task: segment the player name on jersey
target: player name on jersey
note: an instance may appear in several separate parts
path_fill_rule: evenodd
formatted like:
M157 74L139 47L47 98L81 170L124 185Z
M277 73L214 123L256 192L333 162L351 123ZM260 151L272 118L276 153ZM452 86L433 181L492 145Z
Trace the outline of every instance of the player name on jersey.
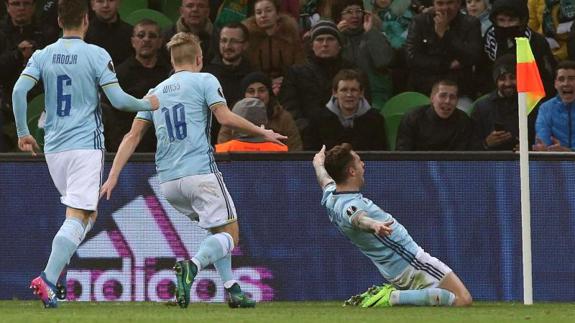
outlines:
M69 55L63 54L53 54L52 64L64 64L69 65L76 64L78 55L76 54L67 54Z
M180 90L180 84L178 83L174 83L172 84L168 84L163 87L162 92L165 93L169 93L174 92Z

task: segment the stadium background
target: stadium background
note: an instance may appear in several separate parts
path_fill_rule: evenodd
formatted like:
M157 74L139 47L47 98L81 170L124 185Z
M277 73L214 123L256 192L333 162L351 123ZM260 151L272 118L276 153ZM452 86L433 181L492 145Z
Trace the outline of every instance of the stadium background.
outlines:
M519 165L515 155L510 153L490 154L367 153L362 155L366 161L367 179L364 194L396 217L423 248L452 267L467 285L476 300L522 300L522 288ZM240 219L241 241L234 260L235 274L257 300L340 300L382 281L374 266L332 226L320 204L321 192L317 185L310 161L313 155L305 154L278 155L234 155L220 158L219 167L236 204ZM170 269L174 261L194 253L205 233L169 206L159 193L152 155L139 156L125 168L113 198L100 204L100 216L96 226L73 258L68 273L69 297L81 300L167 300L173 297L173 276ZM17 155L5 155L0 165L0 299L31 299L33 295L27 288L30 280L42 270L50 251L52 238L63 220L64 211L43 160ZM571 157L538 154L531 163L531 191L534 301L569 301L575 299L575 265L571 253L575 246L575 171ZM215 270L207 270L194 283L192 300L223 301L223 291Z

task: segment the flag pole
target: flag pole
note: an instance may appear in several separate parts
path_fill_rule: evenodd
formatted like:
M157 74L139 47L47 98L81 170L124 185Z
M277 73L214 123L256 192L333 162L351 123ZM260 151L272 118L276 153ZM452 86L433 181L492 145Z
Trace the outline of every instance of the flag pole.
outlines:
M528 149L527 106L527 93L518 93L519 134L520 150L520 180L521 202L522 238L522 252L523 274L523 284L524 298L523 296L524 305L533 305L532 272L532 260L531 237L531 223L530 200L529 161Z
M527 116L541 99L545 97L545 91L540 76L537 65L530 47L529 40L524 37L516 37L517 71L516 75L517 83L520 144L520 179L521 201L522 243L523 280L524 300L524 305L533 305L532 269L531 220L530 199L528 139Z

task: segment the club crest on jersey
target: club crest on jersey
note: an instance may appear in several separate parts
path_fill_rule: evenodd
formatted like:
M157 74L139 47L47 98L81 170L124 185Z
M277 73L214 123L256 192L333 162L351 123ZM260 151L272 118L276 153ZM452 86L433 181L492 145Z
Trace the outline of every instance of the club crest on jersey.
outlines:
M349 206L351 207L347 208L346 213L348 217L350 217L354 214L356 213L357 209L357 207L353 206Z
M114 73L115 73L115 70L114 65L112 61L113 60L110 60L107 66L110 71Z

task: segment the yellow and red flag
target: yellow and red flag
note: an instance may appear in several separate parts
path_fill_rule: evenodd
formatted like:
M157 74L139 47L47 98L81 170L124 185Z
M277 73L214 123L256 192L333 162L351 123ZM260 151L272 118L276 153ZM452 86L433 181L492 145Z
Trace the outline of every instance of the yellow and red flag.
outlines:
M545 93L540 76L537 65L531 50L528 38L523 37L516 38L516 45L517 66L516 70L517 88L518 93L526 93L527 113L528 115L541 99L545 97Z

